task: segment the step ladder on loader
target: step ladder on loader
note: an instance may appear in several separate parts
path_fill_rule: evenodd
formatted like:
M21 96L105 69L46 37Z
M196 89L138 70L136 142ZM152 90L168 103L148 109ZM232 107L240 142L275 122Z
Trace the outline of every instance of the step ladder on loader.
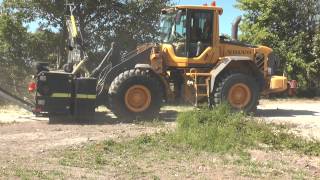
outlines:
M199 72L196 71L191 69L189 73L187 73L187 76L191 77L193 81L193 85L195 90L195 100L194 104L196 108L198 105L199 98L204 97L206 97L208 101L208 105L210 105L210 87L211 73L207 73ZM202 78L203 80L204 78L205 82L201 81Z

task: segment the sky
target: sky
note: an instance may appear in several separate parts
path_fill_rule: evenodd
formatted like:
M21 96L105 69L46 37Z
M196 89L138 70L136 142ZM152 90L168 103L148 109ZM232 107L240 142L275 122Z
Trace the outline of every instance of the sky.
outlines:
M220 17L220 34L227 34L231 35L231 27L232 23L237 16L242 15L242 12L233 6L236 4L236 0L216 0L216 3L218 7L222 7L224 11L223 10L223 14ZM208 4L210 5L212 1L210 0L172 0L175 2L173 3L184 5L199 5ZM31 32L35 31L37 27L37 23L32 23L28 25L29 29ZM0 0L0 4L2 1L3 0Z

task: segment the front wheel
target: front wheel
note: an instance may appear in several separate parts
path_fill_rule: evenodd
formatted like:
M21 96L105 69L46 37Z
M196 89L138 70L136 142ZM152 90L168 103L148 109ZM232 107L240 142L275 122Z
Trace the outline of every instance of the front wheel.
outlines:
M133 69L124 72L119 75L112 83L109 89L109 98L110 108L113 113L118 117L123 118L152 118L156 117L159 113L162 102L162 89L157 78L153 77L151 73L149 73L145 70L137 69Z
M246 112L252 112L256 111L259 98L259 88L258 84L255 79L248 75L240 73L226 73L219 78L215 89L213 95L213 99L215 105L220 104L226 101L233 109L238 110L242 110Z

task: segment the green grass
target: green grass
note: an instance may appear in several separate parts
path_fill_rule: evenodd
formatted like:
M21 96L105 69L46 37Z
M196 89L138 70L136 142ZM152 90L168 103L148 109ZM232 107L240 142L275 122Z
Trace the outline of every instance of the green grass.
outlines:
M27 180L35 179L36 178L49 180L60 179L64 176L62 172L56 171L51 170L51 171L32 170L27 169L17 168L14 172L14 176L16 176L20 178L20 179Z
M134 121L134 124L140 125L148 127L163 127L165 126L165 122L157 118L158 119L154 119L147 121Z
M64 157L59 160L59 164L63 165L64 166L70 166L82 168L97 169L99 169L108 162L104 159L103 154L103 148L101 145L97 144L98 145L88 145L83 148L77 149L79 148L72 148L65 150L63 150L63 156Z
M184 166L191 166L195 163L202 164L209 166L234 167L239 176L256 178L263 177L282 177L285 173L300 177L310 177L307 173L302 170L296 169L292 169L283 165L283 163L277 162L255 162L247 155L243 156L241 153L237 155L232 155L230 159L225 159L225 155L212 152L205 152L197 148L193 148L189 145L185 144L173 144L173 134L161 133L151 135L143 135L132 140L123 142L118 142L111 140L107 140L96 144L92 144L79 148L73 148L66 150L62 153L61 165L75 167L92 169L97 172L107 170L113 172L118 172L119 178L128 179L138 179L142 178L153 179L160 175L154 173L161 168L163 172L168 173L168 177L175 177L175 173L184 174L192 174L191 178L203 176L195 169L189 169ZM213 156L217 160L213 162L208 159ZM148 167L154 167L155 169L150 168ZM185 164L179 164L183 162Z
M270 124L249 117L242 113L234 113L230 111L229 107L224 105L216 108L214 110L206 109L196 110L180 113L177 118L178 126L176 131L172 133L171 138L172 143L177 144L186 144L196 149L201 150L219 153L241 153L250 148L260 148L266 145L270 148L281 150L287 149L296 151L308 155L320 156L320 141L309 141L294 134L287 132L290 130L283 125Z
M124 156L137 157L146 153L147 153L155 148L159 148L161 152L165 153L170 150L165 138L166 134L165 133L161 133L152 136L146 135L141 136L132 140L125 142L116 142L112 140L107 140L97 144L93 144L87 145L82 148L72 148L59 152L55 156L58 157L63 153L63 158L61 158L59 162L61 165L85 168L95 169L99 169L106 165L110 165L117 166L123 163L115 159L112 160L108 158L109 156L120 157Z

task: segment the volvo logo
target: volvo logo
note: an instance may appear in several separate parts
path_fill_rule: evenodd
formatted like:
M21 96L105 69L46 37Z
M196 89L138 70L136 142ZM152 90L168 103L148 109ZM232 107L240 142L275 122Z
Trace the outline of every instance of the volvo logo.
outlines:
M252 51L250 50L227 50L227 54L230 55L247 55L252 54Z

